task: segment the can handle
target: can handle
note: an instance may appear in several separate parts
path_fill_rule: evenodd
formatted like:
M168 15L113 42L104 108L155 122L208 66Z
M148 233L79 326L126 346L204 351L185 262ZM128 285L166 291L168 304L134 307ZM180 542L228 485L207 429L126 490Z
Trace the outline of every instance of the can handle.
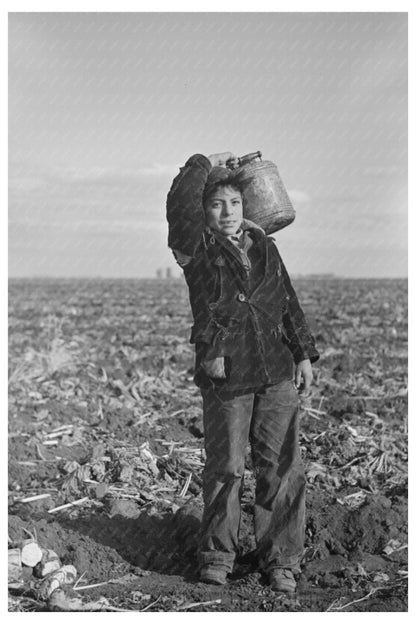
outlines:
M240 167L251 162L257 158L261 160L262 156L262 152L261 151L257 151L242 156L238 158L238 165L236 166ZM230 167L231 169L231 160L226 162L226 166Z

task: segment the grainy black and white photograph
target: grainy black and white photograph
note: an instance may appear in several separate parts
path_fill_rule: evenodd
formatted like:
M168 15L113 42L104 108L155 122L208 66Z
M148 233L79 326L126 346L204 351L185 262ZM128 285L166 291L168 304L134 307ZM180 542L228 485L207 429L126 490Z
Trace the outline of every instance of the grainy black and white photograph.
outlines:
M8 12L8 289L8 612L142 612L146 613L251 612L406 612L408 567L407 463L408 335L407 156L408 136L408 12L360 12L263 11L259 10L139 11Z

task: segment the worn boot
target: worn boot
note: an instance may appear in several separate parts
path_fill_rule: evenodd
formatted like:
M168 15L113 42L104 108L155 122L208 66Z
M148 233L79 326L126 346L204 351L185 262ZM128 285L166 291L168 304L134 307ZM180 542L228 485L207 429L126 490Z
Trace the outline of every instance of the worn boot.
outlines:
M271 588L275 591L278 591L290 593L294 593L296 590L296 581L291 570L283 568L273 568L269 573L269 580Z

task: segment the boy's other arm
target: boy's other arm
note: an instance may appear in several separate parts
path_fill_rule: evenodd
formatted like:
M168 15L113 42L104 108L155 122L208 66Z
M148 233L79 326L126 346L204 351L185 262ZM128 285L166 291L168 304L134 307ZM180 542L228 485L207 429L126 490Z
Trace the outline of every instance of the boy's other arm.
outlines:
M310 331L302 309L300 305L295 291L292 285L284 263L279 254L279 259L286 291L289 296L288 306L283 316L283 327L285 332L288 345L292 353L297 369L297 374L299 370L306 384L305 376L309 378L309 371L310 363L316 362L319 358L319 353L316 348L314 338ZM307 364L302 364L307 360ZM300 380L296 379L297 383Z
M183 256L186 264L186 257L193 257L200 242L204 226L204 217L202 200L204 187L212 166L210 160L202 154L195 154L189 158L173 181L172 185L167 197L166 212L169 227L168 246Z
M310 359L306 359L296 364L295 380L295 384L300 393L304 395L308 395L313 378L313 374L312 367Z

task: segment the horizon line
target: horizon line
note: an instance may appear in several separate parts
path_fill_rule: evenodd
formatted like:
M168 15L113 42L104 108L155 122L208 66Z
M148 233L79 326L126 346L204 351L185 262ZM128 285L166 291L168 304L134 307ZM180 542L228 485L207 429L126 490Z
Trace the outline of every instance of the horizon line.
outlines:
M100 275L73 275L69 276L37 275L8 275L8 280L30 279L59 280L89 280L93 279L102 280L142 280L147 279L166 281L173 279L183 279L183 273L173 274L168 276L164 275L160 276L153 275L145 276L122 276ZM332 273L306 273L304 274L294 273L289 277L292 279L308 278L331 279L379 279L390 280L394 279L409 280L408 275L386 276L367 276L369 275L356 276L344 275Z

